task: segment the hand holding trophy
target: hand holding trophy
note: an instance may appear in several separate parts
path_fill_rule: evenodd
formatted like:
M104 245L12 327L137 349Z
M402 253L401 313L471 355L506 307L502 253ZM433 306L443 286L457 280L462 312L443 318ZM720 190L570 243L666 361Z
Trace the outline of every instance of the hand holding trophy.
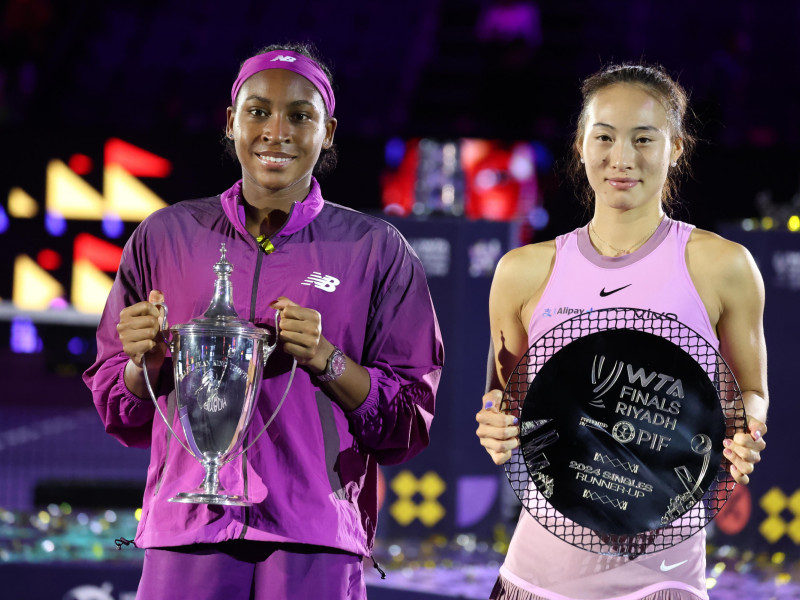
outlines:
M294 361L287 387L273 414L246 448L242 449L248 434L256 406L257 396L265 365L278 343L278 310L275 316L276 329L272 344L267 343L271 333L239 317L232 304L232 288L230 277L233 267L226 257L225 244L221 244L221 259L213 266L216 277L214 295L203 317L194 319L189 323L167 327L167 306L163 303L164 314L162 332L172 354L178 413L186 442L181 439L171 426L158 403L145 367L144 372L147 388L160 416L179 443L203 465L206 475L199 488L176 495L169 501L174 502L247 506L253 504L247 497L226 494L219 481L219 467L237 458L264 433L279 411L291 385L296 366Z

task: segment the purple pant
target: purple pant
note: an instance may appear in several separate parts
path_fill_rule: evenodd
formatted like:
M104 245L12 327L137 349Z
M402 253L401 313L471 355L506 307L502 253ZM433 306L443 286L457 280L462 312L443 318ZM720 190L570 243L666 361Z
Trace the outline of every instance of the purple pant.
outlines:
M330 548L297 544L282 544L241 540L212 544L199 544L181 547L146 549L143 570L136 598L140 600L174 600L180 598L191 600L366 600L366 590L360 556Z

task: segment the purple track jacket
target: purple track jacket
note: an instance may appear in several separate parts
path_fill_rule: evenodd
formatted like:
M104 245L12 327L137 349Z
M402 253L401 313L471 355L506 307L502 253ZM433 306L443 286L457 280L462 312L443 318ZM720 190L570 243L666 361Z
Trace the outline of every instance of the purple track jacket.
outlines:
M84 376L107 432L127 446L151 448L142 515L135 540L140 547L171 546L242 539L313 544L369 555L373 544L377 515L377 464L400 464L426 447L443 360L441 337L422 265L400 233L385 221L323 200L316 180L303 203L295 203L284 227L271 239L276 250L267 256L245 228L240 182L219 196L181 202L153 213L136 229L127 244L97 332L98 356ZM214 271L223 241L232 266L233 304L240 317L272 330L275 312L268 305L280 296L321 312L323 335L369 371L372 386L364 404L348 413L324 394L309 374L298 368L289 394L275 420L252 448L220 470L220 481L228 494L246 493L258 503L249 508L167 502L175 494L196 488L203 479L204 468L171 435L149 399L141 399L127 391L122 374L128 360L115 329L121 309L147 299L151 289L163 290L170 324L186 323L204 314L214 292ZM272 414L290 377L291 359L279 346L266 365L251 430L254 435ZM181 439L185 440L177 417L171 359L167 356L156 392L160 406Z

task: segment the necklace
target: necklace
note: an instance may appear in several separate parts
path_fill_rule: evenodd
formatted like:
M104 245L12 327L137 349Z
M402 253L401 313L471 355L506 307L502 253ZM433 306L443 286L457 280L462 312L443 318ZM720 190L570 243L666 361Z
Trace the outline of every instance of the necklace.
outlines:
M632 253L632 252L644 243L651 237L663 220L663 215L651 230L644 236L627 249L621 249L617 248L601 238L594 227L593 222L593 218L590 222L589 227L594 237L609 249L616 253L614 256L619 256Z

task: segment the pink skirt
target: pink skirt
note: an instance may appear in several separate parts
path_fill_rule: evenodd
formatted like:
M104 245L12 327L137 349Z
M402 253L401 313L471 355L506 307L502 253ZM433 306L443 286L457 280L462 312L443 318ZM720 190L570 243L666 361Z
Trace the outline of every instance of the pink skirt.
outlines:
M501 576L499 576L491 593L490 600L548 600L548 599L522 589L518 587ZM640 600L701 600L698 596L683 590L670 590L668 589L659 591L641 598Z

